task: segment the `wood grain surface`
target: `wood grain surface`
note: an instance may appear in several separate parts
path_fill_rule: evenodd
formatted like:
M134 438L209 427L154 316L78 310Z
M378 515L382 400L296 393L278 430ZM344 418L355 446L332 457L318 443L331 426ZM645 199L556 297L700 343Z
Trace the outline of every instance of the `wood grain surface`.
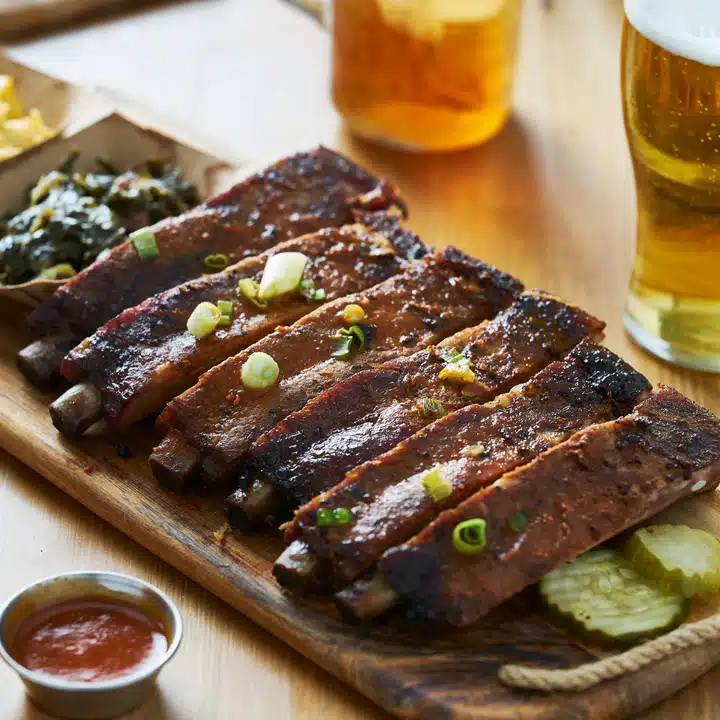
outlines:
M191 3L13 48L14 55L47 71L92 85L105 85L226 143L256 163L322 140L393 176L402 186L412 206L411 225L436 244L451 241L522 277L528 285L542 286L583 305L609 322L608 344L656 381L669 382L715 411L720 410L720 382L717 377L682 371L656 361L629 343L621 328L621 312L631 257L634 220L632 180L620 115L618 72L619 30L622 13L620 0L553 1L527 0L513 121L499 137L481 149L444 156L409 156L378 149L344 135L327 97L327 37L308 17L272 0L231 0L220 3ZM3 565L11 570L0 577L2 595L44 574L91 565L131 570L156 582L180 599L190 626L185 646L161 682L162 696L134 716L148 718L294 717L383 717L373 707L170 570L13 461L4 461L0 513ZM646 718L715 718L720 702L718 669L647 714ZM21 690L2 667L0 677L0 713L4 717L43 717L24 705ZM696 519L720 532L712 504ZM147 48L143 55L127 53L130 46Z
M0 445L88 508L313 661L400 718L471 720L514 720L521 717L548 720L620 720L661 700L720 662L720 641L685 651L641 671L602 684L586 692L551 695L508 689L497 680L497 670L507 663L569 668L594 657L573 643L536 611L532 593L514 599L467 631L439 632L397 617L368 625L353 625L342 620L331 602L289 595L272 579L271 564L283 549L280 536L269 534L241 537L224 534L223 498L186 498L167 491L153 480L146 460L155 440L150 423L134 429L122 437L131 449L131 458L119 458L114 448L118 437L101 426L81 439L70 440L55 432L45 407L51 396L29 387L14 364L15 354L29 338L3 301L4 332L0 340ZM698 497L689 504L691 516L716 511L711 498Z

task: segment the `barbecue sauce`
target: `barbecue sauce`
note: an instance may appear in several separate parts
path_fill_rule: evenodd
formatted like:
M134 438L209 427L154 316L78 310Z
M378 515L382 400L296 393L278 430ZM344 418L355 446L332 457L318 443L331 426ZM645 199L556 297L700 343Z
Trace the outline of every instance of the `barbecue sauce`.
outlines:
M168 645L165 633L161 623L133 606L114 601L87 599L80 599L62 602L40 609L22 621L16 633L11 649L11 656L27 669L71 681L89 682L112 680L129 674L165 654Z

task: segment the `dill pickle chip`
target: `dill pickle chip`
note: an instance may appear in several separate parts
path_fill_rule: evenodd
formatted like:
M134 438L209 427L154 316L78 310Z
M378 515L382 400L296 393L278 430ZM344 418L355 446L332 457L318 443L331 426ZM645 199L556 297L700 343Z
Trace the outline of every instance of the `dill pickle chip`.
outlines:
M589 640L616 645L625 645L659 635L678 626L687 615L687 602L682 594L664 590L649 582L631 567L621 554L611 549L599 549L589 551L570 562L557 568L544 576L539 585L540 595L549 608Z
M625 553L634 568L645 577L657 584L662 588L681 593L687 597L720 589L720 543L712 534L683 525L655 525L635 531L625 547Z

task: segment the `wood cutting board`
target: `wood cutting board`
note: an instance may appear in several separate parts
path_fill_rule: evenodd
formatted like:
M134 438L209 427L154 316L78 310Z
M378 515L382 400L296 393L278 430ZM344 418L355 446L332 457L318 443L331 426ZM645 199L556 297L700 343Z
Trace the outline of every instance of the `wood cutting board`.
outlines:
M181 498L156 485L146 462L154 440L151 424L137 428L122 440L131 446L131 458L119 458L107 430L74 442L63 437L53 428L46 408L53 396L41 393L27 383L16 368L14 354L31 339L23 327L17 305L0 302L0 445L107 521L211 591L309 658L399 717L495 720L539 719L554 720L593 720L626 718L674 693L720 661L720 642L689 651L646 670L604 684L586 693L549 696L507 689L497 681L497 668L508 662L550 667L571 666L593 658L534 611L532 595L518 598L469 631L436 634L410 626L399 617L377 626L355 626L342 622L331 603L291 597L271 577L271 564L283 548L279 538L268 536L237 538L222 535L223 521L221 498ZM673 512L716 520L718 511L711 497L690 500Z

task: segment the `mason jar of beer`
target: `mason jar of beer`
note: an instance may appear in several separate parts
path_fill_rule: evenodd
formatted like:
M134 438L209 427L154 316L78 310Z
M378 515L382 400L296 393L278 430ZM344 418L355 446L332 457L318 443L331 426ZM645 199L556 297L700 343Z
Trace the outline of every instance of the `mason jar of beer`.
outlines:
M623 40L622 83L624 117L634 168L637 193L637 243L625 319L626 328L638 343L662 358L686 366L720 372L720 2L716 0L625 0L626 15Z
M333 55L333 74L332 89L334 104L353 130L359 134L379 141L412 150L450 150L479 144L496 134L506 121L510 110L518 30L522 0L329 0Z

